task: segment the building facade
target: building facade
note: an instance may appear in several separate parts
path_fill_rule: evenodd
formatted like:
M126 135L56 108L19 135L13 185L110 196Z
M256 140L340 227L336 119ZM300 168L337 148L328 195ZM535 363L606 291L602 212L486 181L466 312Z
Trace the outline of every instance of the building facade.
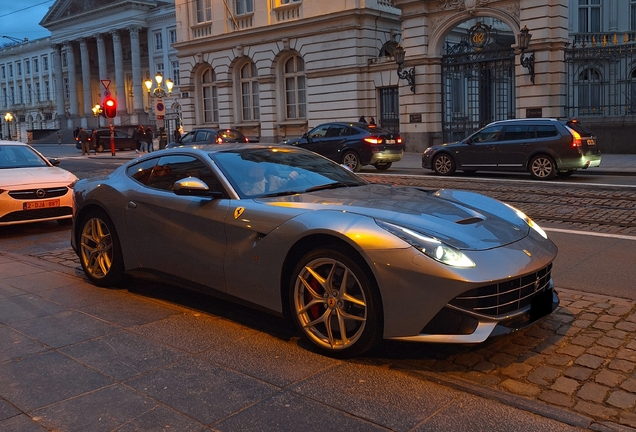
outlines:
M4 122L3 132L6 137L10 125L12 138L25 141L37 130L70 130L76 127L95 128L108 126L108 119L94 115L93 109L109 94L117 100L117 116L114 120L115 125L123 128L156 123L153 102L143 82L159 73L178 84L179 76L177 53L171 46L176 40L176 25L173 2L148 0L140 1L100 0L57 0L39 24L51 31L50 37L6 47L0 50L0 77L4 69L6 75L0 81L0 109L13 115L13 122Z
M0 110L14 110L16 121L2 124L15 132L40 127L68 129L78 125L92 127L105 121L93 117L92 107L104 98L104 81L111 81L108 90L117 97L119 112L115 124L124 126L156 122L153 103L142 82L158 72L175 83L175 90L166 101L168 134L182 124L186 131L196 127L235 128L262 142L278 142L301 134L323 122L373 117L381 127L401 132L409 151L420 151L432 144L460 139L493 120L530 117L577 117L597 133L604 152L636 152L629 138L636 133L636 0L550 0L540 3L529 0L346 0L331 3L318 0L177 0L173 2L106 0L58 0L40 23L52 32L52 37L0 50ZM39 102L29 102L28 94L41 93ZM30 63L30 76L24 76L25 60ZM38 58L39 73L33 72L33 59ZM42 71L42 58L47 58L49 70ZM15 75L18 64L23 75Z

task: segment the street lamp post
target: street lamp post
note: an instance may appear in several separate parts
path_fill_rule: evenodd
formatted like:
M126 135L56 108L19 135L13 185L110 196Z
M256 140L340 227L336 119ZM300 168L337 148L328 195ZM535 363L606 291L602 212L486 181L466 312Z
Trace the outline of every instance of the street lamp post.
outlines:
M14 117L13 116L10 112L7 112L4 117L6 124L7 122L8 134L8 140L11 140L12 138L11 123Z
M144 82L148 92L149 96L155 99L155 112L159 133L159 147L160 149L165 147L167 139L165 132L164 120L165 106L162 98L169 97L172 91L174 84L170 79L163 80L163 76L159 73L155 77L156 87L152 90L153 82L149 77ZM165 83L165 88L161 85Z

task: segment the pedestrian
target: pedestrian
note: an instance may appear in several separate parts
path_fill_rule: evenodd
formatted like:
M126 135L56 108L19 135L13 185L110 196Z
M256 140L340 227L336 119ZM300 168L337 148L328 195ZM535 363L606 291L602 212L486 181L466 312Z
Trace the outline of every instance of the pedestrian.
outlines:
M147 149L147 144L145 136L145 131L143 127L144 126L140 126L138 132L140 147L139 152L142 153L147 152L148 148Z
M84 129L85 128L81 127L78 132L77 139L80 142L82 151L82 155L90 155L89 135L88 134Z
M96 130L97 129L92 129L91 136L91 141L95 148L95 153L96 155L100 146L99 140L99 136Z
M75 127L75 129L73 131L73 136L76 143L80 140L78 138L79 131L80 133L80 129L79 127Z
M62 137L61 139L61 134L59 131L56 133L58 145L62 144L61 143Z
M375 123L374 117L371 117L370 119L369 126L376 126L376 121Z
M178 128L174 130L174 141L177 142L178 142L181 136L181 134Z
M364 115L362 115L359 120L360 123L367 123L365 118Z
M143 138L144 130L142 125L139 125L135 130L132 135L133 140L135 144L135 152L138 154L141 148L141 142Z
M146 129L145 134L145 140L147 144L149 153L154 151L154 135L152 130L150 126L149 125Z

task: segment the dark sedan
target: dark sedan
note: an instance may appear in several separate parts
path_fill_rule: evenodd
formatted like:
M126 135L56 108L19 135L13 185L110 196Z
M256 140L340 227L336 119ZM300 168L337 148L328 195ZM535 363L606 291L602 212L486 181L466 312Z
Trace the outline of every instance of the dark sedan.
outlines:
M167 148L171 148L188 145L203 145L212 144L235 143L247 143L251 141L243 135L239 130L233 129L221 129L217 130L213 129L197 129L183 135L180 139L167 145Z
M352 171L357 172L365 165L372 165L379 170L389 169L393 162L401 161L404 151L404 147L399 134L364 123L328 123L317 126L299 138L287 140L283 143L301 147L322 155L349 167Z

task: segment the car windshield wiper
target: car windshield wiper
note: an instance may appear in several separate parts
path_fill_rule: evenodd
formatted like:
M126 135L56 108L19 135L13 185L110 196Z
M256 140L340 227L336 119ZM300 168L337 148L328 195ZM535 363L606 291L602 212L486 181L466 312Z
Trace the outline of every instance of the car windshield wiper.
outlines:
M296 191L290 190L292 191L284 191L266 194L258 196L254 198L276 197L278 196L295 195L304 192L302 191Z
M361 185L360 183L354 182L332 182L334 183L330 183L316 186L306 189L305 192L310 192L328 189L332 189L344 187L356 187Z

